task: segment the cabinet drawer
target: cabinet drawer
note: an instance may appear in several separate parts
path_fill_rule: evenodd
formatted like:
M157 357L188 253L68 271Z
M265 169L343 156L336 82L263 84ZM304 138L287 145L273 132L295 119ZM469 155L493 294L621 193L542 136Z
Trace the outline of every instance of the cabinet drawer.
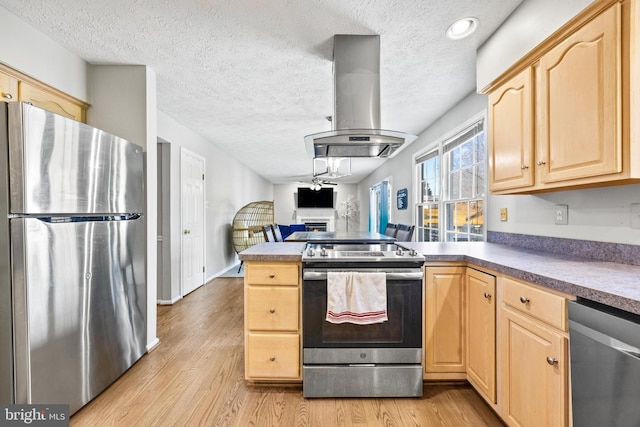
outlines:
M296 334L249 334L248 338L247 365L247 378L290 379L298 379L300 371L300 359L299 336Z
M251 330L286 331L298 331L298 321L299 293L297 287L248 287L247 290L247 328Z
M529 315L563 331L567 331L567 299L563 297L516 281L505 277L502 279L503 297L503 302L508 305L519 311Z
M248 285L284 285L297 286L299 279L299 272L297 264L249 264L246 268L246 280Z

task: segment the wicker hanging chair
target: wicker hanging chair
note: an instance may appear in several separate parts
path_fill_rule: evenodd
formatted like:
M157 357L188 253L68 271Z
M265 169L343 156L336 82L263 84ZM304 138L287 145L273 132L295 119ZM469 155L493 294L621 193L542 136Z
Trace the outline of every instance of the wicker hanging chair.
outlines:
M232 230L233 246L237 254L252 246L265 241L262 229L263 225L274 223L274 212L273 201L260 201L256 202L252 202L242 207L235 215L232 222Z

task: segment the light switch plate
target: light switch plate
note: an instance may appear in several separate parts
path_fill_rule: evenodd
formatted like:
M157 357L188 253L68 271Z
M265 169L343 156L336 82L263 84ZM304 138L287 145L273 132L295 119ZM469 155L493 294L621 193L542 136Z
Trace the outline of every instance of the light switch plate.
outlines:
M500 219L503 223L504 222L508 221L508 213L507 208L500 208Z
M554 206L554 210L555 224L558 225L567 225L568 223L568 205L556 205Z
M631 217L630 224L631 228L636 229L640 229L640 203L633 203L635 204L631 204Z

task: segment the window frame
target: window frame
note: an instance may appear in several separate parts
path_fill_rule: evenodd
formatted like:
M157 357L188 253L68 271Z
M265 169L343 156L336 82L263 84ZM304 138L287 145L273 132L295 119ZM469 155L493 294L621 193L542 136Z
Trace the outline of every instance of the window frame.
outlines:
M426 242L430 241L486 241L487 227L485 214L488 210L488 186L487 179L488 169L487 165L488 159L487 117L486 110L471 118L413 155L414 177L413 190L415 197L414 210L416 229L416 240ZM474 138L476 134L462 140L460 139L467 134L472 132L473 128L481 123L484 140L483 158L480 162L476 161L477 152L472 153L471 167L473 168L472 181L473 191L481 190L482 194L478 196L479 192L468 197L459 197L451 199L449 155L458 147L466 143L470 138ZM423 201L422 186L429 179L423 179L423 162L438 156L439 169L438 173L439 193L434 201ZM467 204L466 230L456 231L449 231L447 210L448 206L462 204ZM481 202L482 222L482 233L472 233L469 221L474 215L479 216L477 206L472 214L468 213L472 205ZM433 221L428 222L430 226L425 226L425 209L433 211L435 206L438 213L437 228L433 227ZM480 165L484 171L484 182L478 188L476 168Z

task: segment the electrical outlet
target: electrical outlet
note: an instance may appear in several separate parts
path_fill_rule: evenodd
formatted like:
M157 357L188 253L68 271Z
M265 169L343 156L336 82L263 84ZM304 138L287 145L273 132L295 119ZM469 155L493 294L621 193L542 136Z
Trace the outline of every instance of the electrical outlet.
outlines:
M555 224L558 225L567 225L568 223L568 205L555 205L554 207L555 219Z
M504 222L508 221L508 213L507 208L500 208L500 221Z
M638 229L640 229L640 203L633 203L635 204L631 204L631 219L630 224L631 228Z

